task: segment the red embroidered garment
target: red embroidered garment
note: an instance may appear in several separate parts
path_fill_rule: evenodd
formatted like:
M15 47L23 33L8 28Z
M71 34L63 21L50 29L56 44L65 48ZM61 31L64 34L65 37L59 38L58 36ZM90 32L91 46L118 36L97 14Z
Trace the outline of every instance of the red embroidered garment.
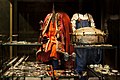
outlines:
M43 44L43 47L45 51L44 53L40 53L41 49L40 51L41 47L37 52L37 60L39 60L43 62L46 62L50 60L51 58L60 59L60 52L72 52L68 50L70 50L69 44L70 42L70 34L69 34L72 29L71 30L70 24L70 20L69 16L65 13L59 13L53 14L55 13L51 13L47 15L44 21L42 28L43 28L43 32L42 33L43 37L47 37L48 39L47 43Z

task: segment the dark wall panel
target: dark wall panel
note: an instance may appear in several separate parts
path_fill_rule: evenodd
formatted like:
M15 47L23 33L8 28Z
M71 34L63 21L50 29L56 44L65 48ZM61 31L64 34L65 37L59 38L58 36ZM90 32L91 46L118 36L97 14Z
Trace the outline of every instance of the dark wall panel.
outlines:
M10 15L9 17L10 14L10 10L9 12L10 7L9 4L10 6L9 1L10 0L0 0L0 41L6 41L9 35L10 19ZM2 52L1 47L2 49L1 44L0 42L0 65L1 65L2 57ZM5 57L3 57L4 60L8 58L9 57L9 53L6 53ZM8 47L7 50L9 50ZM2 37L2 35L3 35L3 36ZM0 66L0 67L1 67L1 66Z
M9 1L10 0L0 0L0 32L1 34L4 33L2 34L9 33L9 25L10 19L9 21L10 15L9 17L10 13L10 10L9 12L10 7L9 4L10 6Z

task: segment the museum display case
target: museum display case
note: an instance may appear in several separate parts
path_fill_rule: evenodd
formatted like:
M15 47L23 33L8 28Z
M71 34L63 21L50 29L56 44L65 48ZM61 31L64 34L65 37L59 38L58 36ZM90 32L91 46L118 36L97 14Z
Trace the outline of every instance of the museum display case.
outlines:
M107 0L103 1L99 0L100 1L88 0L75 0L77 1L71 0L18 0L2 0L4 1L0 1L0 5L2 6L0 9L0 22L0 27L0 41L0 79L6 80L23 79L39 79L44 80L44 78L48 78L52 80L61 79L73 79L75 80L79 78L84 77L84 79L88 79L91 77L96 77L100 80L119 80L120 76L119 69L119 56L120 58L119 49L119 29L119 14L117 10L115 10L117 6L115 4L119 5L118 4L117 1L112 4L114 4L113 8L109 5L109 4L113 2L113 1L108 2ZM52 13L53 5L54 3L54 8L56 13L59 12L65 12L69 17L71 20L74 13L79 13L85 15L85 13L90 13L93 17L96 27L97 28L92 28L88 27L79 29L72 33L71 34L72 30L70 30L71 32L69 33L70 37L70 42L68 46L68 52L63 52L64 54L61 58L64 63L62 64L61 65L62 69L56 70L54 70L52 65L51 64L47 64L40 61L36 60L36 55L37 49L41 47L41 51L42 53L45 49L43 47L42 27L42 23L40 22L44 22L46 15ZM81 65L84 70L80 73L76 71L76 67ZM109 65L109 74L106 74L104 67L105 65ZM68 28L64 28L64 30L72 29L70 28L72 27ZM67 42L67 38L65 38L65 42ZM76 59L80 59L81 63L78 62L80 61ZM1 16L3 14L6 16ZM72 47L74 49L71 49L71 45ZM102 70L100 71L98 73L98 70ZM6 5L3 4L8 4ZM1 8L3 7L4 9ZM72 53L70 52L73 51Z

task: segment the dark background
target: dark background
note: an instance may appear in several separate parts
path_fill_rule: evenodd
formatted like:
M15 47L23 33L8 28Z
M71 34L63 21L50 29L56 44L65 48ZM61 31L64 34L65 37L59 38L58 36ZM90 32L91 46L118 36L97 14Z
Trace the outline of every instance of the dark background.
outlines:
M13 34L18 34L18 37L14 39L16 39L20 41L31 41L33 42L38 40L39 32L39 21L44 19L45 18L47 14L52 12L52 7L54 2L55 10L56 12L63 11L61 12L65 12L69 15L70 19L74 13L83 13L81 14L89 13L93 16L95 23L96 27L103 30L108 30L109 35L108 38L107 43L117 46L118 50L117 61L118 61L116 66L120 66L120 51L119 53L120 47L120 25L120 9L119 5L120 1L118 0L14 0L11 2L13 5ZM8 0L0 0L0 34L3 34L8 35L4 38L6 41L9 36L10 16L10 9L9 11L10 6L9 5L10 1ZM34 52L29 50L33 50L34 47L30 48L21 47L17 47L18 49L17 54L15 51L13 55L21 55L25 53L30 53L30 55L34 55L35 58L35 56ZM105 62L111 65L112 65L116 64L114 62L115 51L114 50L112 51L107 51ZM5 55L7 56L5 57L9 57L9 53ZM23 49L22 51L21 53L21 49ZM2 39L1 37L0 39ZM1 57L1 53L0 55ZM118 68L120 69L119 67Z

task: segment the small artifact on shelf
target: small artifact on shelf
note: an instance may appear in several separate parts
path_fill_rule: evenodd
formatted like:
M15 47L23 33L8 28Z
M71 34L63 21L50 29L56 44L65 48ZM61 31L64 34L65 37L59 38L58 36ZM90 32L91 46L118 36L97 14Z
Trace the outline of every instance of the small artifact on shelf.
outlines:
M20 65L21 60L22 62L23 56L16 64L11 67L5 72L3 76L27 76L25 77L29 76L33 77L31 76L36 77L40 77L49 76L53 76L52 73L53 75L52 69L52 65L42 64L38 62L27 62L23 61Z
M90 67L90 68L94 70L94 71L102 74L113 75L119 75L119 71L117 70L115 70L109 67L111 66L107 65L95 64L94 65L92 64L88 66Z

